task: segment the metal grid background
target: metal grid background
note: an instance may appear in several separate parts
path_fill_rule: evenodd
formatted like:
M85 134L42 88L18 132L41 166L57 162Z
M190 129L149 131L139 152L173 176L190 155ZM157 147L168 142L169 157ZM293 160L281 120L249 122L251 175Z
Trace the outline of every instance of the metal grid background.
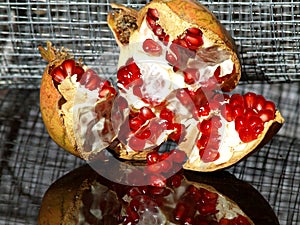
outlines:
M52 41L56 46L64 46L73 50L75 56L82 56L87 64L99 69L101 73L110 76L115 74L118 49L108 28L106 22L107 13L110 9L108 0L80 0L76 1L68 0L45 0L25 1L8 0L0 4L0 60L1 64L0 71L0 81L3 86L32 88L37 87L44 68L44 64L37 50L37 46L48 40ZM264 0L260 1L202 1L217 17L231 33L238 46L243 66L243 80L248 82L264 80L270 82L279 82L300 81L300 76L298 72L300 68L300 6L299 1ZM143 0L116 0L116 2L131 6L138 9L148 1Z
M72 50L75 55L83 58L88 65L98 69L101 74L109 77L115 74L119 51L106 24L106 16L109 9L109 0L56 1L42 0L31 1L3 0L0 4L0 224L10 225L21 224L31 225L36 223L40 203L44 193L51 183L62 175L80 165L84 162L61 150L49 137L42 122L39 110L38 91L41 75L46 64L41 59L36 47L50 39L57 47L64 46ZM300 117L299 113L300 75L300 1L285 1L276 0L250 1L202 1L220 20L231 33L237 43L243 67L243 84L235 90L240 93L251 90L264 95L278 104L278 106L287 121L278 134L260 151L228 170L239 178L249 182L267 199L277 215L282 225L298 225L300 221L300 153L299 149L300 139ZM148 1L135 0L116 0L116 2L139 8Z

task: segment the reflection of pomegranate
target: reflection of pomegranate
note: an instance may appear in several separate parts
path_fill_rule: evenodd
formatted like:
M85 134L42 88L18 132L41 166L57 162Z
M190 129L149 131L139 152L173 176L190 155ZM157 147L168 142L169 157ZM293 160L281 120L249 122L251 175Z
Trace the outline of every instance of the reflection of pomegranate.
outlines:
M108 15L108 24L115 36L120 49L120 55L116 80L120 93L116 98L116 91L108 81L98 77L95 72L73 59L64 50L58 51L49 44L47 50L40 48L42 55L49 63L45 71L41 86L41 108L43 119L51 137L62 147L72 153L85 159L90 159L106 148L112 149L118 157L128 160L144 160L154 152L161 151L160 146L169 141L176 143L178 151L184 151L188 158L182 166L186 169L200 171L211 171L227 167L237 162L261 146L275 134L283 123L283 119L273 103L262 96L251 92L243 95L237 94L229 95L222 92L234 90L239 80L241 68L233 40L212 14L200 4L189 0L154 0L139 11L116 4L112 4L114 11Z
M87 166L83 166L69 173L58 180L48 189L43 199L39 214L38 224L113 224L137 224L141 225L170 224L218 225L247 225L258 224L271 225L279 224L271 208L261 195L253 188L250 185L235 178L229 174L224 173L216 174L213 176L205 176L199 173L180 172L175 174L167 180L166 185L162 187L152 186L127 186L112 182L98 175L94 170ZM235 191L237 187L241 187L243 195Z

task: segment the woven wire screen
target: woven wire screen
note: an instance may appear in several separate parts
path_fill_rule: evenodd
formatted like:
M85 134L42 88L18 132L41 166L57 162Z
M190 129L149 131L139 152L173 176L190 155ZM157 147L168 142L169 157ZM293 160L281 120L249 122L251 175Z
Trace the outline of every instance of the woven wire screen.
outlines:
M38 89L43 71L46 64L41 58L37 50L38 45L44 45L47 39L58 47L64 46L77 56L83 58L85 63L98 70L102 75L110 77L115 75L119 51L106 23L106 18L110 2L105 0L95 1L50 1L46 0L34 1L6 1L0 2L0 169L0 224L10 225L21 224L36 224L41 199L48 186L62 175L80 165L84 162L61 150L49 137L44 127L39 110L38 97ZM240 93L251 90L262 94L276 103L287 121L278 134L260 151L228 170L239 178L249 182L268 200L282 225L298 225L300 221L299 209L300 205L300 153L299 149L300 139L300 117L299 112L300 104L299 95L300 67L300 1L265 1L202 1L219 19L230 32L236 41L243 69L242 85L235 90ZM128 0L116 0L115 1L138 9L148 1Z
M106 23L106 16L110 9L108 0L93 1L89 0L65 1L58 0L54 1L43 0L31 1L8 1L0 3L0 60L1 64L0 71L0 82L2 86L31 88L37 87L45 65L37 50L37 45L44 45L46 40L50 40L57 46L64 46L72 50L75 55L83 58L88 65L99 69L102 75L111 76L115 74L118 49ZM264 1L202 1L217 17L231 33L238 46L243 68L243 80L247 82L259 81L280 82L299 81L300 76L297 72L300 68L300 6L299 1L291 1L287 2L263 0ZM126 4L138 9L148 1L135 0L117 0L114 2Z

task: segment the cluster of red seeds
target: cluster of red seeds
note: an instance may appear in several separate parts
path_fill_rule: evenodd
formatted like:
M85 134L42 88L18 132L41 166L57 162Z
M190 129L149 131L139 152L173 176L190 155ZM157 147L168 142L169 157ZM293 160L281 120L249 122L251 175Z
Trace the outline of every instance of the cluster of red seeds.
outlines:
M197 146L199 150L199 155L203 162L211 162L217 160L220 156L219 152L218 152L220 145L220 137L219 130L222 126L221 119L219 116L213 116L207 119L206 119L201 122L199 122L198 126L197 126L201 133L201 137L200 138L197 142Z
M96 72L90 69L89 68L86 72L82 67L82 66L76 64L75 60L71 59L67 59L60 65L56 67L52 70L50 74L55 82L59 84L64 80L65 80L67 76L72 76L77 75L76 81L83 85L89 90L94 90L98 88L99 88L99 90L98 97L101 98L105 98L104 97L108 99L114 97L117 93L115 89L108 80L105 80L99 77Z
M239 215L232 219L222 218L218 221L216 215L218 211L216 207L218 202L218 194L203 188L198 188L193 185L187 185L184 192L174 204L176 204L174 208L169 215L172 218L167 218L174 223L182 224L201 225L250 225L249 221L243 216ZM182 187L182 182L184 178L180 172L167 179L166 186L161 187L155 186L148 186L132 187L127 191L127 195L131 197L131 199L126 210L126 214L122 219L122 224L131 225L137 224L145 216L153 216L159 212L158 207L163 212L170 209L165 207L170 203L168 199L175 199L177 188ZM146 211L151 213L151 215L145 213Z
M140 108L138 112L131 112L129 119L129 124L130 132L135 134L129 138L128 144L130 148L136 151L139 151L144 149L147 140L152 143L156 143L157 138L166 130L172 130L173 132L169 135L169 139L175 141L179 141L180 138L185 127L181 124L174 122L174 114L169 108L165 107L161 110L158 118L153 111L149 107L145 106Z
M258 136L264 129L264 123L274 119L276 110L274 103L265 99L262 95L257 95L254 93L250 92L243 95L238 94L234 94L230 97L229 102L223 105L221 109L221 114L228 122L235 121L235 128L238 133L241 140L246 143L256 139Z

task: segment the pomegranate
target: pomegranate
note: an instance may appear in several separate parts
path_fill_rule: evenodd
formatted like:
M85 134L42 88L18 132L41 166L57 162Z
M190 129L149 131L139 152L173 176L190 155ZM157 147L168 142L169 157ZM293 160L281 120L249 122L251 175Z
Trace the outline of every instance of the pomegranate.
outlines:
M154 186L150 185L142 186L122 185L103 178L88 166L82 166L62 177L49 187L43 199L39 214L38 225L49 224L130 224L148 225L153 224L195 224L222 225L226 224L237 225L272 225L279 224L277 219L268 203L264 199L253 187L246 183L239 180L227 173L221 173L210 176L198 173L184 171L180 171L167 179L164 186ZM237 188L241 189L241 192L236 192Z
M126 100L129 110L124 112L115 126L120 143L116 151L122 159L144 159L147 154L169 140L177 143L178 149L187 153L188 159L182 168L200 171L211 171L227 167L242 159L259 147L278 130L283 122L283 119L273 103L254 93L228 95L222 92L233 90L237 84L240 77L241 69L234 42L216 18L203 6L195 1L172 1L154 0L138 11L116 4L111 4L114 11L108 15L108 24L112 31L120 48L120 53L117 77L117 83L120 90L120 96ZM131 22L126 23L129 17ZM113 111L122 111L117 108Z
M98 139L97 144L101 146L100 150L108 146L112 140L113 133L111 128L110 117L110 111L112 107L112 102L116 95L116 91L109 81L101 78L93 71L79 61L77 61L64 49L59 50L52 46L52 42L47 42L47 48L39 47L42 57L49 63L43 75L40 90L40 107L43 120L49 134L54 141L63 148L73 154L84 159L88 159L92 147L83 139L85 134L81 134L78 126L83 126L80 123L79 115L83 108L79 106L82 102L86 105L90 100L90 112L93 112L92 116L86 117L85 118L95 122L89 124L87 131L97 124L101 123L103 128L98 130L102 137ZM83 97L88 95L88 99Z
M75 61L72 56L63 49L59 51L48 43L47 50L39 47L43 58L49 62L43 77L41 87L41 110L44 121L50 135L60 146L77 156L90 161L106 148L112 150L118 158L145 162L149 153L163 151L162 147L167 142L175 143L177 151L183 151L187 158L181 165L184 169L208 172L228 167L236 163L265 144L279 129L284 121L274 103L257 94L251 92L242 95L237 93L231 95L223 92L233 90L237 84L241 73L241 67L233 40L217 20L205 7L193 0L154 0L138 11L116 4L112 4L113 12L108 14L108 24L112 31L120 48L119 63L115 81L119 90L119 95L110 82L100 77L93 71L79 61ZM167 171L175 164L168 165L169 162L163 162L161 167ZM164 178L155 178L158 185L164 183ZM152 166L154 171L158 166Z

